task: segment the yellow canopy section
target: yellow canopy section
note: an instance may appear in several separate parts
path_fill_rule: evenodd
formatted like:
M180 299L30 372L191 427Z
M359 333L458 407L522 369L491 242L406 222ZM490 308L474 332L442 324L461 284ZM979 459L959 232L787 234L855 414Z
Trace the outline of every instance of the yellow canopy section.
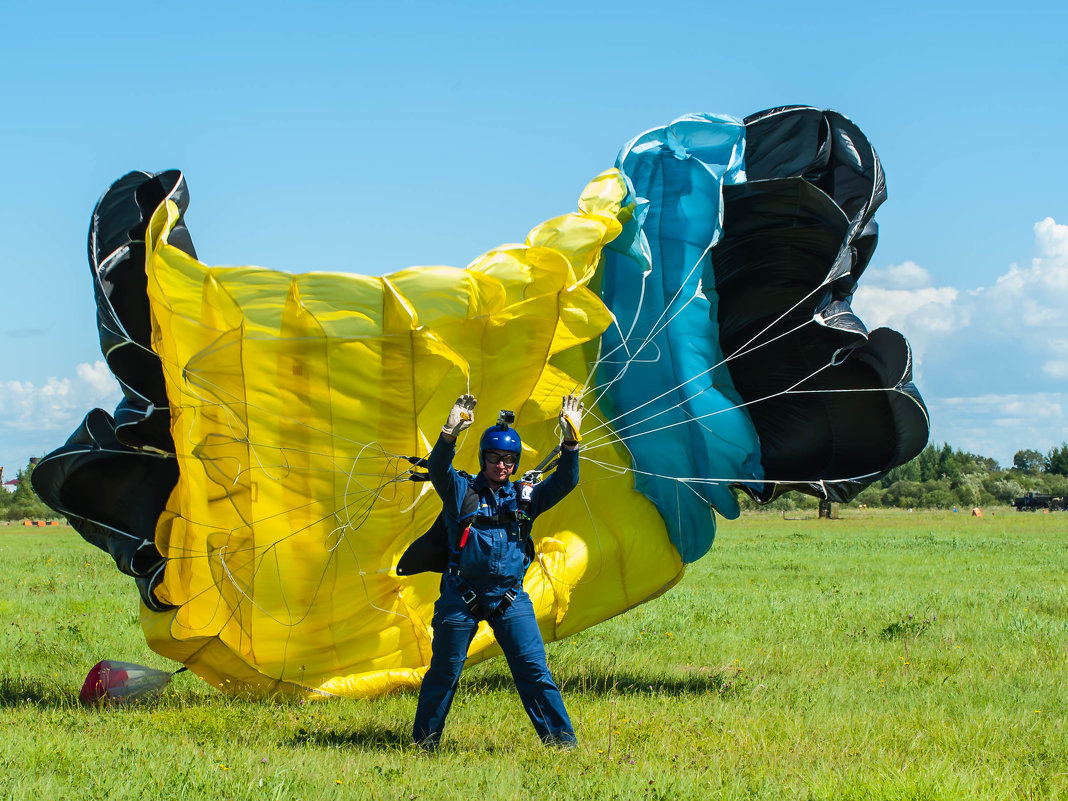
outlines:
M426 457L453 402L464 391L478 396L480 419L458 445L456 467L476 472L478 434L502 408L516 410L516 426L525 444L523 464L533 467L558 441L556 422L561 396L583 390L600 335L612 318L589 284L605 245L618 235L631 210L623 177L613 169L595 179L581 196L579 211L538 225L523 245L503 246L480 257L464 270L446 267L413 268L383 277L319 273L294 275L250 267L208 267L167 243L179 212L170 200L158 208L148 228L146 266L153 323L153 345L164 366L180 479L157 526L156 544L168 563L156 597L176 608L161 614L142 607L142 621L150 646L228 692L367 696L418 685L430 659L432 608L438 594L438 574L399 578L393 568L405 548L434 522L441 504L428 482L411 482L409 457ZM533 526L538 555L525 579L546 641L565 637L660 594L681 577L683 566L653 505L634 489L625 451L602 448L594 461L582 460L579 487ZM499 652L484 623L469 652L476 660ZM587 419L603 419L595 403Z

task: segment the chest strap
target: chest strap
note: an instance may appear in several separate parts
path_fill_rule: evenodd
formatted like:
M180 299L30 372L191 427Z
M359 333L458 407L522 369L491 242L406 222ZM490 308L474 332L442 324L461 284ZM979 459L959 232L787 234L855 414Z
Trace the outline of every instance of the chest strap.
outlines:
M503 509L492 515L475 514L470 519L470 524L480 528L493 527L508 527L509 524L516 523L521 523L528 519L526 514L518 509Z

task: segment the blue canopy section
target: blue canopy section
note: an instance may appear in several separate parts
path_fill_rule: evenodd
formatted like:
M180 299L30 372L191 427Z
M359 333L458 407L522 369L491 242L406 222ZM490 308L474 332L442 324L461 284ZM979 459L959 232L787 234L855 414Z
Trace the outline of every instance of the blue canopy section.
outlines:
M655 503L684 562L695 561L709 550L715 535L714 508L729 519L739 515L739 505L727 484L763 479L757 433L734 386L718 341L716 287L702 284L702 275L711 250L722 234L722 187L744 182L744 124L731 116L689 115L638 137L622 149L616 163L632 185L638 209L619 237L606 250L601 295L618 323L602 336L597 394L621 441L630 451L635 468L636 488Z

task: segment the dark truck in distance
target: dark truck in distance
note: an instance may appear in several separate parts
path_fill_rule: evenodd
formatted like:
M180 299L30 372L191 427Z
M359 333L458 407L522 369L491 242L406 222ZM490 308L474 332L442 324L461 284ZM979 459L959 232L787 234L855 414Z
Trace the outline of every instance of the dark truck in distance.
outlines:
M1034 512L1044 508L1052 511L1063 511L1068 509L1068 499L1043 493L1027 492L1024 496L1015 498L1012 503L1017 511L1029 511Z

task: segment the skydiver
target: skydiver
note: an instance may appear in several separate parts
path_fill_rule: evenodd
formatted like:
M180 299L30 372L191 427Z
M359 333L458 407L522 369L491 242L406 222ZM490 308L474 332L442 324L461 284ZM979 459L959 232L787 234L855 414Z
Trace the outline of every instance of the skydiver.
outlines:
M564 397L559 419L563 437L559 465L550 477L533 487L528 499L521 498L509 475L517 473L522 445L507 412L482 434L479 450L480 472L474 478L453 468L456 437L473 424L476 398L465 394L457 400L428 459L428 474L443 503L443 515L448 535L449 559L440 584L440 596L434 607L431 663L421 685L413 729L413 740L427 751L437 749L469 647L481 619L488 621L505 656L525 710L544 744L573 749L577 740L560 693L547 666L544 647L531 600L523 588L523 578L535 554L529 531L532 520L564 498L578 483L578 443L583 407L577 395Z

